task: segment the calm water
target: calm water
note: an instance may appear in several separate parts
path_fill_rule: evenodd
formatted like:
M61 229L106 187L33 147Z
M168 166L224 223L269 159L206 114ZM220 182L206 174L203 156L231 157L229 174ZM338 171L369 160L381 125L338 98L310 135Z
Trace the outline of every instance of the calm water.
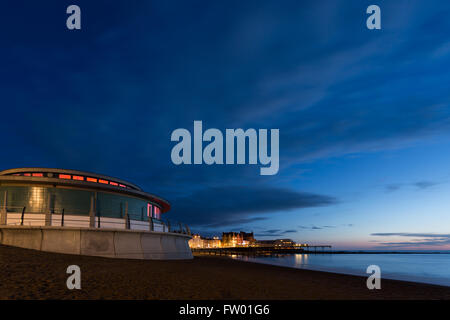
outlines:
M404 280L450 286L450 253L433 254L413 253L409 254L295 254L267 257L257 257L233 256L234 259L304 269L323 271L356 275L368 276L365 271L370 264L378 265L381 269L381 278Z

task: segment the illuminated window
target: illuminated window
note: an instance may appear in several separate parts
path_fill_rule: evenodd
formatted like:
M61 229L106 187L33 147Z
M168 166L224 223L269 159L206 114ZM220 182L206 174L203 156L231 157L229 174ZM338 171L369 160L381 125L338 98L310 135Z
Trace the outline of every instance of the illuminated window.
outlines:
M63 174L59 174L59 178L62 179L71 179L71 175Z
M35 177L43 177L43 173L32 173L32 176Z
M147 217L150 217L152 213L152 206L149 202L147 205Z
M31 176L31 174L29 173L24 173L24 176Z
M118 183L110 181L110 185L117 186L118 186Z
M84 181L84 177L82 176L78 176L74 175L73 178L73 180L77 180Z
M160 219L161 215L161 211L159 207L155 206L154 209L154 214L155 218Z
M120 187L126 188L126 186L122 184L119 184Z
M104 184L109 184L109 181L100 179L99 180L98 182Z
M97 179L95 178L87 177L86 180L90 182L93 182L97 183Z

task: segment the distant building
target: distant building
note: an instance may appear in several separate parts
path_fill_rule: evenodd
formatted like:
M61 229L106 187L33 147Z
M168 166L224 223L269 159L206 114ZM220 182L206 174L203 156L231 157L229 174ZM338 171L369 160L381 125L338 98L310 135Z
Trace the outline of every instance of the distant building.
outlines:
M286 248L292 248L296 247L307 246L307 244L298 244L290 239L261 240L255 240L253 232L248 233L241 231L239 233L235 232L223 232L221 241L218 237L208 238L202 237L198 234L193 235L189 243L190 248L195 249L221 248L244 247L263 247Z
M256 243L255 242L253 231L252 233L247 233L242 231L238 233L234 232L224 232L222 235L222 246L225 247L252 246Z
M222 235L222 243L223 247L235 247L239 245L241 245L243 240L241 235L239 233L231 232L224 232Z
M220 248L222 245L222 243L219 237L214 237L212 238L206 238L203 240L203 244L205 248Z
M249 233L243 232L241 230L240 234L242 235L243 243L244 246L253 246L255 244L256 240L255 240L253 232Z
M261 247L281 247L285 248L288 247L292 247L296 246L296 244L293 240L289 239L277 239L275 240L260 240L256 241L255 245Z
M190 249L191 248L203 248L203 241L200 235L199 234L195 234L191 237L193 238L188 241Z
M290 239L278 239L275 241L275 245L277 246L284 247L292 247L296 245L296 242Z
M191 240L189 240L189 247L194 249L209 248L220 248L222 245L221 241L218 237L208 238L204 238L197 234L193 235Z

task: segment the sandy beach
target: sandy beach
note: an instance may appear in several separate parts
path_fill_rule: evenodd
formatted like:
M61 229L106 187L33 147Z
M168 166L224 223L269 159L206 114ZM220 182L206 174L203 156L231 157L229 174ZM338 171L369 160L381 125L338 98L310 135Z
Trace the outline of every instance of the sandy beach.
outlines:
M367 290L366 279L362 277L296 269L237 261L228 258L208 257L203 256L187 261L154 261L124 260L56 254L4 246L0 246L0 299L224 299L330 299L334 300L347 299L450 299L450 287L446 287L391 280L382 280L382 290ZM66 270L69 265L78 265L81 269L81 290L68 290L66 286L67 277Z

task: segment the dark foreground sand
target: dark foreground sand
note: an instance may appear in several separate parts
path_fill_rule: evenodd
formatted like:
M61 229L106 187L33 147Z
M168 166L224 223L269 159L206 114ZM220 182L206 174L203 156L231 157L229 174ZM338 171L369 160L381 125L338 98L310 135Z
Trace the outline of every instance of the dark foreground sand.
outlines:
M122 260L47 253L4 246L0 246L0 299L450 299L450 287L444 287L382 279L382 289L369 291L366 287L366 279L361 277L295 269L237 261L226 258L198 257L190 261L156 261ZM73 263L80 266L82 274L82 289L70 291L66 286L66 268Z

